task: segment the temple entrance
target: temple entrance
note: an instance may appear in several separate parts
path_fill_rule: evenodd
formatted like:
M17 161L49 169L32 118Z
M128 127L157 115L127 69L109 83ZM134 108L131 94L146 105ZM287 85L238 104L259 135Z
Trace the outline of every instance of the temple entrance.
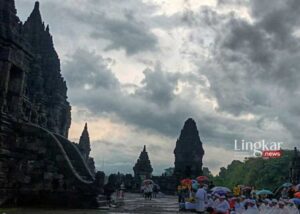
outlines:
M23 74L24 72L19 68L14 65L13 64L9 73L8 87L7 90L7 106L8 112L17 112L20 100L21 94L22 96L23 78Z

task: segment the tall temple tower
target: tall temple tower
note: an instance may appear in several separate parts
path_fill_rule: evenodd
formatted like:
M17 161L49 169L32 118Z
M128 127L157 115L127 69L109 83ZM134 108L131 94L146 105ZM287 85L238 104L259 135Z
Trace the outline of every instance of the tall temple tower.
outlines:
M174 151L175 157L175 165L174 174L177 178L192 177L196 177L202 174L202 165L203 165L202 161L204 154L204 152L195 121L190 117L185 123L180 135L176 143L176 147Z
M25 94L33 105L40 106L33 111L33 115L40 115L36 122L50 130L63 136L68 138L68 132L71 121L71 108L69 103L67 100L67 88L66 83L61 74L60 61L57 53L54 47L52 36L50 33L49 26L44 25L39 8L39 2L36 2L33 10L26 22L24 23L23 30L24 38L30 43L31 51L34 56L30 66L31 68L30 75L28 75L25 87Z
M81 135L79 142L79 147L85 160L87 161L89 157L91 149L90 146L90 140L88 131L87 122L84 127L84 129Z
M92 173L95 174L96 169L95 168L95 163L93 158L91 156L90 158L90 153L91 149L90 140L89 136L87 122L84 127L83 131L80 138L78 146L81 152L84 159L84 160Z
M146 146L144 146L143 150L140 155L137 161L137 162L133 168L134 172L136 178L140 178L142 180L146 179L151 178L153 170L152 165L151 167L151 162L150 162L148 154L146 150Z

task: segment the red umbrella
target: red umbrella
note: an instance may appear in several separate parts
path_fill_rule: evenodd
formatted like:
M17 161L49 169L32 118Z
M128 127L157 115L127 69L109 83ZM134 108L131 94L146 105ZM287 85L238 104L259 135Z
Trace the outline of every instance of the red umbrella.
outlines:
M199 176L196 178L198 182L208 181L209 180L207 176Z
M192 185L192 180L187 178L182 180L181 179L181 184L184 185L188 186Z
M300 192L297 192L293 195L297 198L300 198Z

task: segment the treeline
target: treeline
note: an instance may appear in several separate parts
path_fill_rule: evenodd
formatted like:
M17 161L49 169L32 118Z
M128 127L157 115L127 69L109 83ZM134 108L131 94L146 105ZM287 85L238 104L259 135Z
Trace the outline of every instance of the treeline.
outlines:
M265 159L261 158L249 158L242 161L235 160L225 168L226 167L222 167L218 175L212 178L216 186L225 186L231 188L237 185L241 184L251 186L253 186L257 189L261 189L265 188L268 189L273 190L278 187L284 183L289 181L289 173L290 163L293 156L293 151L283 151L282 157L278 158Z

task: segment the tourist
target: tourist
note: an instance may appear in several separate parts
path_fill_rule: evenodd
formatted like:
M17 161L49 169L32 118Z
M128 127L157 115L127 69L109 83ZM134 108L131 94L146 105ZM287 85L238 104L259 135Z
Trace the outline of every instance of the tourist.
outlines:
M285 203L283 201L279 201L278 204L278 206L274 207L274 208L271 213L274 214L289 214L289 210L285 207Z
M115 190L114 189L113 185L109 182L105 185L104 186L104 194L106 198L108 206L111 207L111 201L112 203L111 196Z
M249 199L247 202L247 210L243 213L246 214L259 214L260 212L256 205L256 201L253 199Z
M228 201L227 201L225 196L224 195L222 196L219 197L219 202L220 203L216 204L215 210L216 214L227 214L229 212L230 208Z
M213 207L214 203L214 201L211 194L207 194L207 201L205 205L206 211L209 213L213 213L214 211Z
M159 193L160 188L159 185L155 184L153 186L153 198L156 198L158 193Z
M292 200L288 200L290 201L287 201L287 208L289 212L289 214L299 214L299 210L296 206Z
M268 213L270 211L271 207L270 208L271 200L269 199L263 199L263 200L260 206L259 207L260 212L263 213Z
M121 183L119 190L118 188L118 192L117 195L118 199L124 199L125 184L122 182L122 185Z
M146 199L152 200L153 186L151 183L146 183L144 188L144 192L145 198Z
M244 202L241 202L241 198L237 198L234 205L234 209L236 214L240 214L244 213L245 209Z
M199 213L204 213L205 209L206 209L205 204L207 201L207 194L206 190L205 190L203 185L201 185L199 189L197 191L195 196L197 200L196 201L197 205L196 206L196 211Z
M286 188L283 188L281 192L281 196L283 199L287 199L289 194L288 193L289 189L288 191L288 188L284 187Z

